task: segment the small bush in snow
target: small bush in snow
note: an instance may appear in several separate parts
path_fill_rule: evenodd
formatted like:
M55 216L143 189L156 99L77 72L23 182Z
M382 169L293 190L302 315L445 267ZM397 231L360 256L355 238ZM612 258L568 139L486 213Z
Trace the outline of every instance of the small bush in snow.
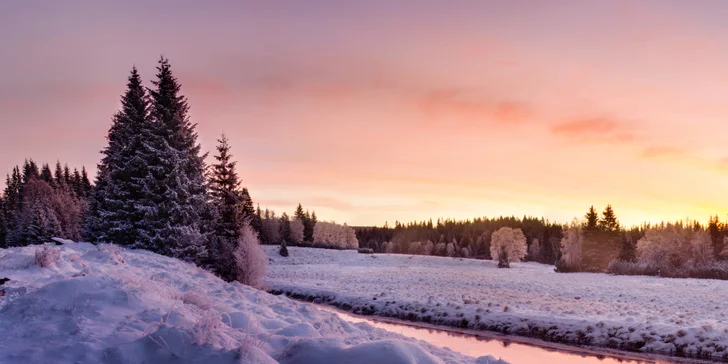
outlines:
M247 221L242 228L237 248L234 253L236 272L236 280L243 284L258 288L260 288L266 269L267 259L263 250L260 245L257 235Z
M373 249L367 248L359 248L357 251L362 254L372 254L374 253Z
M52 246L48 245L44 245L42 248L36 249L35 254L35 264L40 267L44 267L45 268L53 266L57 266L60 260L60 251Z
M289 253L287 249L287 245L285 240L283 240L280 247L279 252L280 255L284 257L288 257L289 255Z
M207 310L198 321L194 327L193 336L195 343L199 345L203 345L207 344L215 346L219 346L219 332L223 325L220 313L215 310Z
M521 229L515 229L507 227L503 227L492 234L491 239L490 251L492 257L497 257L499 262L499 267L509 267L509 263L514 262L519 262L525 257L527 248L526 239Z
M214 306L211 301L207 296L194 291L187 291L182 296L182 303L196 306L201 309L206 310Z
M643 262L634 262L626 261L615 259L609 265L607 269L607 273L617 275L638 275L655 276L659 274L659 270Z
M107 253L110 257L112 261L119 263L124 264L125 262L121 254L121 249L118 245L110 244L97 244L97 250L101 252Z

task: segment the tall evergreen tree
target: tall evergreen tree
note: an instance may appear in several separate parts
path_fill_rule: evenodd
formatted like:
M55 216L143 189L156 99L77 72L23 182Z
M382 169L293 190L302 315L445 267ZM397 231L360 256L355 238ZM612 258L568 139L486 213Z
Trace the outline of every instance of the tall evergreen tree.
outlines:
M54 188L55 185L55 181L53 180L53 176L50 168L48 164L44 163L42 166L40 173L40 179L44 181Z
M586 221L585 224L584 229L587 231L594 231L598 229L599 219L598 213L596 211L593 205L592 205L585 216Z
M191 122L187 114L189 107L186 98L180 94L181 86L172 73L168 59L161 57L153 89L148 89L151 99L151 108L150 115L154 124L154 137L149 143L155 151L145 160L150 171L144 178L145 199L138 201L138 207L146 213L140 225L140 238L135 246L148 249L187 260L202 260L205 253L205 237L203 233L204 222L201 215L207 208L208 198L204 174L205 170L204 156L200 152L201 148L197 141L196 125Z
M615 232L619 230L620 226L612 207L608 204L605 209L602 213L602 217L599 221L599 226L600 230L610 232Z
M54 181L56 186L60 186L63 182L63 170L60 161L57 161L55 168L54 177Z
M90 241L112 242L120 245L131 246L142 240L141 221L150 211L141 207L146 198L144 179L149 173L148 160L154 158L155 153L150 143L154 136L154 126L149 119L149 104L140 76L134 66L128 79L127 89L121 100L122 108L114 116L107 138L108 144L102 152L103 156L98 166L96 180L93 189L90 193L90 211L86 220L85 236ZM58 163L56 177L64 178ZM87 190L91 183L84 182L82 173L81 181Z
M282 241L286 242L291 241L290 235L291 235L290 219L288 215L284 212L279 219L279 234Z
M29 160L25 160L24 164L23 165L23 181L24 183L28 181L32 178L38 178L40 173L39 169L36 163L31 159Z
M83 194L83 196L88 198L89 197L92 190L92 186L88 176L88 175L87 171L85 167L86 166L82 167L81 178Z
M228 281L236 279L236 267L234 254L243 228L246 216L244 210L245 197L240 188L241 183L236 170L236 162L231 161L230 147L226 136L222 135L216 147L218 154L214 156L216 162L212 166L209 182L211 202L216 211L216 219L214 223L214 233L209 241L207 261L203 263L211 268L222 278Z
M7 176L6 182L6 186L4 190L2 212L4 216L5 228L5 245L9 247L18 245L20 240L18 225L18 216L22 205L21 194L21 190L23 181L20 168L16 166L13 170L12 173Z
M72 184L72 175L69 167L66 163L64 166L63 173L63 183L68 186L71 186Z

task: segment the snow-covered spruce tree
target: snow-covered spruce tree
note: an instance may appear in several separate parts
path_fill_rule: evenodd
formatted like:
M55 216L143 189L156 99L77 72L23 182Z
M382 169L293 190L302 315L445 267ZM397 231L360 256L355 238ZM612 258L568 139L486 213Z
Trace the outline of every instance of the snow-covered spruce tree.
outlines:
M4 211L5 201L4 196L0 196L0 248L6 248L7 225L6 220L6 215Z
M212 166L209 176L209 182L211 203L215 211L215 217L213 233L209 240L207 260L201 264L211 269L219 276L228 281L236 280L237 270L234 253L240 239L246 217L243 209L244 197L240 188L241 183L236 170L236 162L231 161L230 147L226 136L222 135L216 147L218 154L214 156L216 162Z
M258 239L257 235L248 222L245 222L241 232L238 244L234 254L236 266L236 280L243 284L258 288L261 288L262 280L265 274L267 263L267 259Z
M18 215L21 208L21 200L20 191L22 183L22 179L19 167L15 166L12 173L7 175L6 186L3 192L2 214L4 215L5 233L5 239L3 243L6 247L10 247L19 245Z
M203 219L203 214L209 209L205 178L205 156L200 153L201 148L197 141L196 125L191 122L187 114L189 107L186 98L180 94L181 86L172 73L168 60L162 56L159 62L154 88L148 90L151 101L150 115L153 125L152 138L144 143L150 146L150 153L143 157L149 171L142 179L144 197L136 202L137 210L144 213L138 224L139 237L132 247L148 249L166 255L190 261L205 262L206 244L206 237L203 232L207 223Z
M114 116L107 137L107 145L102 151L102 159L98 165L94 188L89 191L89 211L85 224L84 234L86 239L92 242L105 242L128 246L133 246L140 243L149 248L149 232L142 233L141 221L154 207L145 202L150 198L145 188L144 179L151 173L150 168L158 154L151 143L155 136L155 128L149 117L149 105L140 75L134 66L128 78L127 89L121 99L121 109ZM60 162L56 167L56 181L65 184ZM83 182L84 189L88 189L87 182ZM147 240L144 245L143 235Z
M521 229L516 229L508 227L503 227L493 233L491 237L490 253L492 257L497 257L499 263L499 267L509 268L511 262L519 262L525 257L527 246L526 238Z

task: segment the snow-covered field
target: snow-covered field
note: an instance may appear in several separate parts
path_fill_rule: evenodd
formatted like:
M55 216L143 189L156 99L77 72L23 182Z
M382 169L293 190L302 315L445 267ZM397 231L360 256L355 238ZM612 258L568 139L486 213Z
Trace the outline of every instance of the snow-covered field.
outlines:
M550 341L625 349L726 359L728 342L728 281L619 276L583 273L567 274L555 273L552 266L533 263L516 263L509 269L498 269L495 262L453 258L382 254L370 255L347 251L289 247L290 256L286 258L279 256L275 247L265 247L271 263L266 281L271 292L285 293L297 298L332 304L361 314L372 314L428 323L495 331L510 334L534 337Z
M229 284L190 264L144 251L129 251L110 246L96 246L84 243L68 243L57 248L60 254L59 262L42 269L33 262L37 246L0 250L0 278L10 278L0 289L0 363L249 363L488 363L490 358L475 359L379 329L366 324L351 324L310 304L303 304L235 283Z

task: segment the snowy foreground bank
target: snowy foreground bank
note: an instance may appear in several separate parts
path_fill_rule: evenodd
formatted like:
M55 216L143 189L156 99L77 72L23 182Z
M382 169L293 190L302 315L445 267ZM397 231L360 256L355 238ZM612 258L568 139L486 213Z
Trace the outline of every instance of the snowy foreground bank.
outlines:
M498 269L495 262L439 257L381 254L369 255L355 252L289 247L290 257L280 257L274 247L265 247L271 263L266 281L271 292L286 294L296 298L331 304L361 314L385 316L408 320L539 338L547 341L716 359L728 359L728 281L618 276L582 273L569 274L555 273L552 266L533 263L516 263L509 269Z
M229 284L192 265L145 251L129 251L110 246L95 246L84 243L69 243L57 248L60 254L58 263L45 268L36 265L33 259L38 246L0 250L0 278L10 278L0 289L0 363L272 363L498 363L491 358L475 359L363 324L350 324L329 313L284 297L278 297L235 283Z

